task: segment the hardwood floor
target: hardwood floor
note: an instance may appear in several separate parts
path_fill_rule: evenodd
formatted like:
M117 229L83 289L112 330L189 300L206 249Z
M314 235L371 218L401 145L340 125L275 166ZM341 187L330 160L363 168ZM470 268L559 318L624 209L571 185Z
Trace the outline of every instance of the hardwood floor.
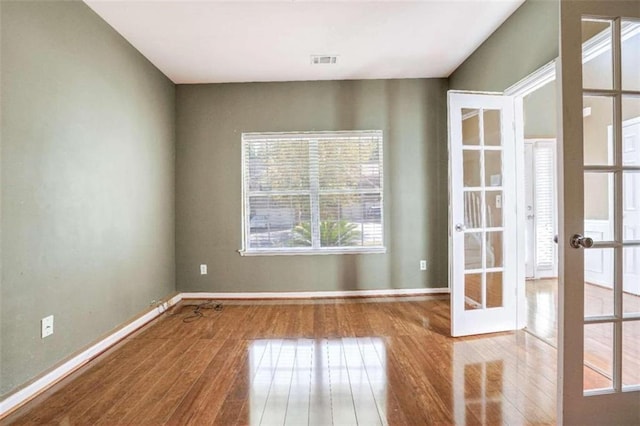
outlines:
M204 317L192 322L183 322L193 309L183 305L156 320L5 419L1 424L103 424L338 425L511 424L549 424L555 422L556 386L556 353L551 346L523 331L470 338L449 338L449 307L448 296L277 302L225 302L224 311L204 310Z
M585 364L584 373L585 389L600 389L612 387L613 365L613 327L609 324L596 324L588 326L585 330L585 350L584 354ZM557 279L542 279L540 280L527 280L526 286L528 317L527 330L544 340L554 347L557 347ZM622 365L623 372L622 381L624 386L640 385L640 322L634 321L625 324L623 330ZM592 316L613 314L613 293L612 289L585 282L585 313ZM623 293L623 306L625 312L633 313L640 312L640 297L629 293Z

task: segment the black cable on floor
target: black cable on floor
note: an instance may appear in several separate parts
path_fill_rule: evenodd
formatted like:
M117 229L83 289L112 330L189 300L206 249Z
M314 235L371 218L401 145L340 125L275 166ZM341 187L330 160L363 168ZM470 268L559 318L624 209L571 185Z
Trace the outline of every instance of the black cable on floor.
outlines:
M210 309L218 312L223 310L223 304L220 302L211 301L207 301L196 305L184 305L188 307L193 307L192 314L186 317L181 320L185 323L189 323L197 320L204 317L204 313L201 311L205 310Z

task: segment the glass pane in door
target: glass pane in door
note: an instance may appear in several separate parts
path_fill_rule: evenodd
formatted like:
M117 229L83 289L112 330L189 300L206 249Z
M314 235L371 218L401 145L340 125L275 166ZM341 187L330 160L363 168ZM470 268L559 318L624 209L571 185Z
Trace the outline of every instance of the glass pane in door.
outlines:
M613 119L613 98L609 96L583 96L583 127L584 165L612 165L614 161L614 142L612 129Z
M622 96L622 138L623 164L626 166L640 166L640 97L632 96ZM640 68L637 73L640 74Z
M498 150L485 150L484 153L485 165L484 163L485 171L485 186L490 187L498 187L502 185L502 151Z
M464 187L481 187L481 151L477 150L463 150L463 183Z
M483 113L484 146L501 146L502 142L501 127L501 114L500 110L484 110Z
M607 389L612 388L613 366L613 324L609 323L601 324L585 324L584 329L584 390Z
M503 192L498 190L496 191L491 191L487 190L485 194L486 204L486 216L487 227L492 228L499 227L503 227L503 209L502 211Z
M483 299L482 295L483 291L482 274L480 273L474 273L470 274L465 274L465 310L469 310L482 309L483 305L482 301Z
M614 237L614 173L584 173L584 235L591 238L595 241L613 241ZM585 255L590 251L586 250Z
M623 340L622 348L623 352L622 363L622 383L623 387L628 386L636 386L640 385L640 321L628 321L628 322L623 323L622 341Z
M479 119L480 115L480 111L476 109L462 109L462 142L463 146L476 146L480 144L480 123Z
M464 220L465 228L469 230L472 229L477 229L482 227L482 191L464 191Z
M623 313L626 316L640 316L640 246L629 246L624 248L623 253L623 299L622 303ZM637 337L640 341L640 336Z
M482 268L482 259L483 249L482 232L466 232L464 238L465 270L474 270Z
M640 31L636 31L640 26L640 21L634 20L628 20L622 19L622 32L623 34L621 47L622 77L622 89L640 91L640 65Z
M499 307L503 306L503 272L488 272L486 275L486 301L487 308L492 308Z
M584 276L585 281L584 292L584 317L590 317L614 314L614 293L613 289L614 281L614 249L610 248L592 248L584 251Z
M591 89L611 89L613 85L612 25L611 21L607 20L587 19L583 19L582 24L582 31L583 51L593 52L589 54L583 54L583 87Z
M486 268L499 268L503 267L503 231L494 231L492 232L486 232L486 239L487 243L486 248Z
M631 242L640 240L640 172L623 172L623 214L622 218L623 226L623 241L627 242Z

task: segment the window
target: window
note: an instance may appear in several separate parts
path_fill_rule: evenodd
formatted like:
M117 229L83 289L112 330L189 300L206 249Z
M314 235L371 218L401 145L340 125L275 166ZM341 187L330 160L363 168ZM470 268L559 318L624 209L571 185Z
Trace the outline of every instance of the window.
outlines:
M242 135L243 187L243 254L307 254L384 252L383 235L383 186L382 131L349 131L345 132L301 133L246 133Z

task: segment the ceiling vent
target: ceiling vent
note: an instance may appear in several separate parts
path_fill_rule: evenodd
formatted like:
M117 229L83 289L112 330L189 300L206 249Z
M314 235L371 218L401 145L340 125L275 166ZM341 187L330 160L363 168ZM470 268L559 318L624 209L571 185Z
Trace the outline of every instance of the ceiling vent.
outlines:
M336 64L337 60L337 56L327 55L311 55L311 64L315 65L326 64Z

